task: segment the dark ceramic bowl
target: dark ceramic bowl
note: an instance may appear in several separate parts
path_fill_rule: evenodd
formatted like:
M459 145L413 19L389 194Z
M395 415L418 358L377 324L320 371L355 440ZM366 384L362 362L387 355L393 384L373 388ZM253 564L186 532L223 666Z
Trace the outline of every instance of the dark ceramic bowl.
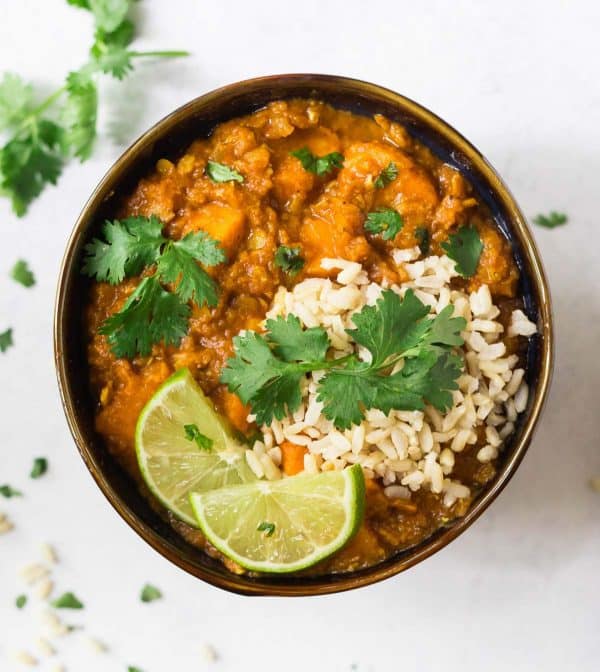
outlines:
M521 211L505 185L480 152L448 124L420 105L394 92L369 83L341 77L309 74L265 77L234 84L203 95L172 113L139 138L115 163L92 194L79 217L67 247L60 274L55 315L55 358L61 397L70 428L82 458L104 494L125 521L155 549L178 566L209 583L234 592L257 595L314 595L341 591L367 585L399 573L435 553L467 529L495 499L513 475L528 448L548 390L553 362L553 341L550 297L539 254ZM89 284L80 273L82 249L105 218L113 215L118 197L133 188L139 178L150 171L159 157L177 158L194 138L208 136L217 123L254 111L272 100L309 96L362 115L380 113L404 125L410 133L442 159L462 172L489 208L500 230L509 240L521 274L520 289L528 316L538 324L539 334L531 340L527 356L527 381L530 386L529 405L504 451L495 479L477 496L466 516L435 532L431 537L375 566L349 574L316 577L272 576L253 577L232 575L221 564L186 542L154 512L132 481L109 456L102 439L94 430L94 400L89 392L85 337L81 322Z

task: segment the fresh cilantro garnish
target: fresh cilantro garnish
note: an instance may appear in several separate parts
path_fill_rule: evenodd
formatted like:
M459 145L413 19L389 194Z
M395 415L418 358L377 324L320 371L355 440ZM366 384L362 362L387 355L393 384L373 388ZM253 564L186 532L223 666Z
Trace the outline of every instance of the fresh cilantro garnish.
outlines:
M276 251L274 259L276 265L293 277L298 274L303 267L305 262L301 255L301 249L298 247L289 247L281 245Z
M223 262L226 256L218 243L204 232L191 233L176 242L162 236L162 222L156 216L131 218L105 222L102 230L103 239L96 238L86 246L82 272L98 281L115 284L127 277L139 275L144 268L156 264L154 275L144 277L119 311L107 318L99 332L107 336L116 357L133 357L137 352L143 356L150 353L153 344L162 341L176 346L187 331L190 308L186 303L191 300L200 305L215 306L218 302L217 284L198 263L210 266ZM162 284L172 284L174 291L168 292Z
M557 212L552 210L548 215L540 214L536 216L533 220L536 225L541 226L547 228L555 228L563 225L568 222L568 216L564 213Z
M241 183L244 183L244 177L237 171L223 164L213 161L208 161L206 167L206 173L212 181L219 183L234 181Z
M7 484L5 484L0 486L0 495L6 498L21 497L23 496L23 493L20 491Z
M448 242L442 243L441 246L449 257L455 261L457 272L464 277L472 277L476 272L480 257L484 247L476 228L471 226L463 225L456 234L450 234Z
M368 213L365 223L364 228L371 233L376 234L381 233L384 240L393 240L403 226L403 220L401 216L397 211L390 208L382 208L376 211Z
M14 345L12 337L12 330L13 329L9 328L4 331L0 333L0 352L3 353L7 351L9 347Z
M257 531L264 532L264 537L269 537L273 535L275 531L276 527L274 523L263 521L257 526Z
M326 358L330 343L325 330L318 327L303 330L299 319L294 314L267 321L265 337L251 330L234 338L235 357L229 358L220 380L246 404L250 404L258 425L270 424L273 418L282 419L287 412L293 413L301 403L300 381L309 371L326 371L318 384L319 401L324 404L323 413L341 430L361 422L366 408L377 408L387 413L391 410L421 410L427 402L443 412L452 405L451 391L457 389L456 381L462 369L461 359L452 353L452 349L464 343L460 333L466 326L465 319L451 317L453 309L450 305L434 318L429 319L429 309L409 289L403 300L394 292L388 289L374 306L366 306L352 317L356 328L348 332L355 342L370 351L370 361L361 361L355 354L334 360ZM401 371L391 374L392 367L403 359Z
M202 450L209 452L211 451L214 441L200 432L196 424L187 424L183 426L186 438L191 441L195 441L198 447Z
M51 602L51 606L57 609L83 609L84 607L83 603L77 598L73 592L67 592L62 595L56 599Z
M145 603L151 602L162 598L162 594L160 590L154 586L150 584L145 584L141 591L140 596L140 600Z
M376 188L381 189L386 186L394 180L395 180L398 175L398 170L396 165L394 162L390 162L381 172L375 180L374 184Z
M426 257L429 252L430 246L430 234L428 229L424 227L418 227L415 231L415 238L420 249L422 255Z
M48 468L48 462L46 458L42 457L39 457L34 459L34 460L30 474L31 479L36 479L40 477L45 474Z
M128 666L127 671L128 672L143 672L140 668L133 666Z
M20 594L15 600L15 604L18 609L21 609L26 605L28 597L24 594Z
M0 84L0 130L7 131L8 136L4 145L0 147L0 195L10 198L14 212L19 216L24 215L30 205L41 193L48 184L56 184L67 158L73 155L83 161L90 157L96 133L98 98L97 80L100 73L108 73L120 79L132 69L135 60L142 57L184 57L188 52L174 51L156 51L140 52L127 49L135 31L132 23L126 16L134 0L67 0L70 4L91 11L94 16L96 33L89 60L82 68L67 75L65 85L41 101L31 85L12 74L5 74Z
M334 169L343 167L344 156L338 152L333 152L320 157L315 156L306 146L302 148L291 152L291 155L300 160L304 169L317 175L322 176L328 173Z
M11 275L12 279L27 288L32 287L35 283L35 277L25 260L19 259L14 265L11 271Z

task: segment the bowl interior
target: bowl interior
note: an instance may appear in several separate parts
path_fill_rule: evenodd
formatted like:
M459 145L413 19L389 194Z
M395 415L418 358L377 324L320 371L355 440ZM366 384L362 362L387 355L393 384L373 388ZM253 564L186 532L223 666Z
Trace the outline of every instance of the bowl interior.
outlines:
M414 102L387 90L359 81L320 75L288 75L262 78L232 85L205 95L184 106L159 123L132 145L110 170L84 207L71 238L63 263L58 291L55 328L55 356L63 403L71 429L81 454L93 476L109 500L126 521L156 549L184 569L220 587L249 594L317 594L349 589L377 581L405 569L438 550L468 527L499 493L518 465L526 449L542 405L549 379L552 359L550 305L541 263L523 217L507 189L478 151L443 121ZM492 213L498 227L510 242L521 275L519 290L530 318L538 324L540 335L531 339L527 354L527 380L530 386L529 408L521 416L515 432L504 450L496 477L475 500L468 514L414 547L400 552L375 567L349 574L319 577L249 577L230 574L220 563L188 544L154 512L132 481L111 458L101 438L94 430L94 402L89 390L85 340L82 320L90 281L79 273L82 249L106 218L113 217L123 194L128 193L142 176L150 172L158 158L177 158L194 139L207 136L218 123L253 111L274 100L294 97L313 97L354 113L370 116L378 112L404 125L414 137L430 148L437 156L463 173Z

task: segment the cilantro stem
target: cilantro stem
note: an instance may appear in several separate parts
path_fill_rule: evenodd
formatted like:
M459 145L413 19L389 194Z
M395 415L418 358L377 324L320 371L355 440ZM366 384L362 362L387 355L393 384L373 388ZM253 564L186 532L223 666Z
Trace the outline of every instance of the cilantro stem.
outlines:
M186 57L190 55L190 52L184 51L166 50L168 51L150 51L144 52L130 51L129 53L131 57L158 57L173 58Z
M37 119L40 115L54 104L66 91L66 87L64 86L54 92L44 100L27 115L18 126L16 129L15 136L24 128Z

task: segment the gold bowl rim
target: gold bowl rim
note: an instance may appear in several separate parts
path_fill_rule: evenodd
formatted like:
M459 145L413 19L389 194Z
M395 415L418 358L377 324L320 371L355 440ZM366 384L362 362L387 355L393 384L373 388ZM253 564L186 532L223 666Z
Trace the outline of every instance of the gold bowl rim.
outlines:
M353 589L380 581L404 571L440 550L468 528L503 490L521 462L530 443L544 405L551 379L554 357L554 341L550 292L541 259L525 218L505 184L481 153L451 126L429 110L408 98L378 85L347 77L313 74L293 74L261 77L234 83L202 95L179 108L158 122L136 140L109 169L83 207L68 242L59 273L54 319L54 355L61 400L70 430L81 456L100 489L118 513L142 538L167 559L191 574L223 589L243 594L293 596L321 595ZM216 570L181 554L180 550L145 522L125 502L104 474L102 462L93 451L78 419L77 404L71 385L73 367L65 354L67 347L66 321L69 315L69 291L82 243L102 203L114 193L123 174L134 167L156 142L172 133L181 123L202 112L203 108L249 90L275 92L294 86L310 87L318 99L320 89L336 87L359 99L383 100L413 118L439 136L468 160L493 191L495 199L504 210L512 232L520 244L539 309L540 345L538 382L518 439L512 446L510 455L499 469L493 484L478 497L465 516L394 558L364 570L341 575L328 575L321 577L279 577L275 583L267 578L253 578ZM271 95L264 103L278 98Z

